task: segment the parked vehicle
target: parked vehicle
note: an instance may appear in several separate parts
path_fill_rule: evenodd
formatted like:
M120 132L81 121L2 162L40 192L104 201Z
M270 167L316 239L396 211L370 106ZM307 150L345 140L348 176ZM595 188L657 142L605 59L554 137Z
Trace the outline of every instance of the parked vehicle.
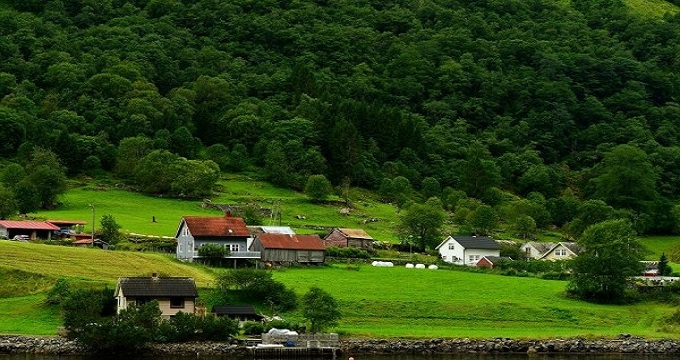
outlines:
M15 235L12 239L13 241L28 242L28 240L31 238L27 235Z

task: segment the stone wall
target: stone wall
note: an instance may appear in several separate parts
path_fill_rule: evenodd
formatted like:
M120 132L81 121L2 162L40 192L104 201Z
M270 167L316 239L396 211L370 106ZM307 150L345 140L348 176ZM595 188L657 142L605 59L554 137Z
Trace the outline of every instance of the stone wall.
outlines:
M655 340L626 336L621 336L615 339L582 339L578 338L535 340L518 340L501 338L487 339L429 339L425 340L399 339L344 339L340 341L340 351L347 356L363 354L411 354L420 355L443 354L474 354L531 353L615 354L621 353L656 354L680 354L680 340ZM74 342L63 338L53 337L0 336L0 354L15 354L22 353L68 355L83 355L87 352ZM158 356L171 355L182 356L221 355L246 356L251 353L245 346L215 342L195 342L176 344L153 344L143 351L144 354Z

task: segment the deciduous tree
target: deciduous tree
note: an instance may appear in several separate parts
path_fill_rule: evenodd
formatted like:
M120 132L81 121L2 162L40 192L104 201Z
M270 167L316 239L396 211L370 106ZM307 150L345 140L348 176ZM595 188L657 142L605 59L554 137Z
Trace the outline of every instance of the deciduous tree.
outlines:
M573 261L573 274L569 286L569 291L584 300L607 303L616 303L625 300L625 292L631 277L639 274L644 266L639 261L643 259L644 249L637 239L630 223L625 220L609 220L589 226L578 241L583 250Z
M302 299L303 307L302 311L303 317L310 322L310 332L315 333L323 331L331 327L336 326L342 315L339 309L339 305L332 295L318 287L312 286Z

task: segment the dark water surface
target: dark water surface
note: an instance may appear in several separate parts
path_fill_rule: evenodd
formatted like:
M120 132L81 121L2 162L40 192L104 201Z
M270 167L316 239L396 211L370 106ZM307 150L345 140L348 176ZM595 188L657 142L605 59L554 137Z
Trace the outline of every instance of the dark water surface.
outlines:
M680 356L676 355L618 354L554 354L549 355L535 354L530 355L520 354L504 354L500 355L435 355L429 356L425 355L421 356L415 355L400 355L390 356L367 355L353 356L354 360L680 360ZM131 355L107 356L51 356L27 354L20 354L18 355L0 355L0 360L193 360L251 360L251 357L217 356L183 357L142 357ZM347 356L340 356L335 360L348 360ZM305 360L323 360L319 359L309 358Z

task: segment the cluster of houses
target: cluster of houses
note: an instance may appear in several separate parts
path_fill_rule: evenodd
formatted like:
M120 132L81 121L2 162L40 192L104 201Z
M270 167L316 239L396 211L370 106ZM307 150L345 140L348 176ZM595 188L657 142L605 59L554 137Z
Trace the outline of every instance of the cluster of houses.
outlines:
M501 246L499 242L488 237L482 236L447 236L436 248L442 260L451 264L484 267L488 267L492 268L495 263L502 259L513 260L509 258L500 256ZM542 242L527 242L520 247L526 259L541 260L565 260L578 256L580 249L576 243L572 242L560 242L556 243Z
M296 234L290 227L276 226L247 226L244 220L239 217L233 217L228 213L220 217L186 216L182 218L175 236L177 240L176 255L178 259L191 262L201 259L200 247L207 244L216 244L228 250L225 259L232 261L235 268L240 262L254 260L267 264L290 264L294 263L311 264L319 264L325 262L325 250L327 246L345 247L346 246L372 249L374 239L364 231L359 229L334 228L323 240L317 235L306 235Z

